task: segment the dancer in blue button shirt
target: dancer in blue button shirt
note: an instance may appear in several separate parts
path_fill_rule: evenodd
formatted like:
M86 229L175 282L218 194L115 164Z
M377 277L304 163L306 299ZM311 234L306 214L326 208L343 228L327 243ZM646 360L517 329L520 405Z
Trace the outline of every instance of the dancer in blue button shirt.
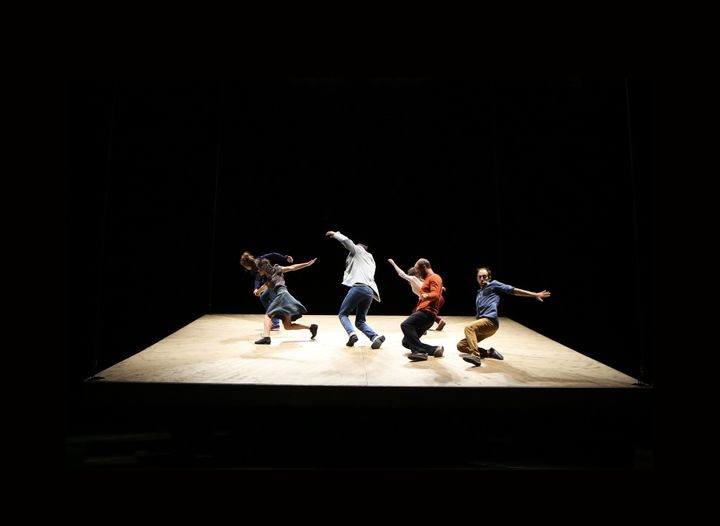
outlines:
M457 343L457 349L462 353L468 353L462 359L476 366L481 366L481 358L492 358L502 360L503 356L492 347L487 350L479 347L479 342L495 334L499 327L498 306L500 302L500 293L524 297L534 298L541 302L546 298L550 297L551 293L546 290L539 292L531 292L508 285L492 279L491 270L487 267L478 267L476 277L480 287L476 296L476 321L465 327L464 331L465 337Z

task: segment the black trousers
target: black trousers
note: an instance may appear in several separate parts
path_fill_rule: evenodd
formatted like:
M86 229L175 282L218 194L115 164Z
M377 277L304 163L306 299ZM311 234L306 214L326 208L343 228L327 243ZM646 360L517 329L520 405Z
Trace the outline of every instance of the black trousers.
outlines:
M401 323L401 329L404 335L402 342L403 347L410 349L414 353L422 353L429 354L435 352L436 346L423 343L420 340L420 336L432 326L435 320L435 315L429 311L425 310L421 310L413 313L407 319Z

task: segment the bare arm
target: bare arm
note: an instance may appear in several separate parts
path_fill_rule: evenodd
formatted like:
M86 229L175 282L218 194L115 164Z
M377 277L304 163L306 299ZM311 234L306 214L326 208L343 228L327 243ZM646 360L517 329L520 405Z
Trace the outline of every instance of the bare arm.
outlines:
M403 279L409 282L413 281L412 280L412 277L407 274L403 271L399 267L393 260L394 259L388 259L388 261L394 268L397 274Z
M423 281L416 276L411 276L404 272L398 267L392 259L387 259L393 266L400 277L408 282L410 285L413 293L420 297L420 290L422 286Z
M318 258L316 258L304 263L292 264L294 265L280 267L281 271L284 273L298 270L309 266L313 264L314 264L317 259Z
M539 292L532 292L517 288L514 288L514 296L529 297L534 298L541 302L546 298L550 297L551 293L546 290Z

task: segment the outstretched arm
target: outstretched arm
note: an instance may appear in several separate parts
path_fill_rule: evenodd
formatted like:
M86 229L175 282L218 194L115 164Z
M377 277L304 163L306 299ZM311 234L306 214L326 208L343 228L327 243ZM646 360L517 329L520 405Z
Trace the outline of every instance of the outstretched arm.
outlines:
M327 231L325 236L338 240L351 254L355 254L357 248L355 244L346 236L342 234L338 231Z
M304 263L300 263L288 266L281 266L280 268L283 273L298 270L309 266L313 264L314 264L317 259L318 258L316 258Z
M514 288L513 294L516 296L527 297L531 297L536 299L541 302L546 298L550 297L551 293L546 290L539 292L532 292L517 288Z

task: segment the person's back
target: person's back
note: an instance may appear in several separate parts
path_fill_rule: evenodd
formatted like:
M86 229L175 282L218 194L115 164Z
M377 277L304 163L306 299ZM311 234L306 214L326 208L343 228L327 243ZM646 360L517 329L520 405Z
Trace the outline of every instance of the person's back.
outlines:
M348 250L342 284L351 287L357 284L361 284L369 286L373 292L373 297L376 301L380 301L379 291L375 280L376 264L373 256L368 250L366 245L353 243L349 238L339 232L333 232L332 237L337 240Z

